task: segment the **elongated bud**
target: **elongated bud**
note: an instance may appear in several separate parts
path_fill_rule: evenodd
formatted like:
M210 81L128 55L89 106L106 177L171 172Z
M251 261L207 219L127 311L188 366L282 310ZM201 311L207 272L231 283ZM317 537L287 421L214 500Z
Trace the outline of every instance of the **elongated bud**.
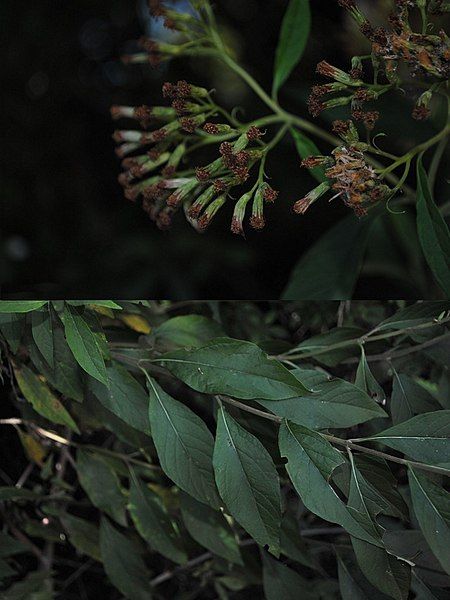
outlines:
M340 136L347 144L352 145L359 141L359 135L356 127L352 120L345 121L341 120L335 120L332 125L333 132Z
M355 0L338 0L338 4L342 7L349 11L351 15L360 26L367 20L356 5Z
M179 164L185 153L186 149L186 145L184 143L180 143L175 149L170 156L166 166L164 169L162 174L166 177L173 177L177 169Z
M212 200L216 195L216 191L213 185L211 185L196 199L187 212L190 218L197 219L201 212Z
M177 81L175 88L175 93L177 97L182 98L207 98L209 93L207 89L193 85L184 80Z
M167 200L167 204L172 207L176 207L180 206L183 201L188 198L195 193L196 188L199 186L199 182L194 178L185 183L175 192L169 196Z
M245 216L246 208L248 204L252 197L253 193L250 191L245 194L236 202L233 214L231 225L231 232L237 235L244 235L243 223Z
M203 214L198 221L198 226L201 231L206 230L209 225L214 217L220 209L225 204L227 197L226 193L220 196L213 201L205 210Z
M208 122L204 124L203 130L210 135L218 135L230 133L232 130L231 126L226 124L217 124Z
M222 158L219 158L214 161L208 165L204 167L196 167L196 176L199 181L207 181L215 176L222 170L224 166Z
M180 125L182 130L188 133L192 134L204 123L206 118L204 114L188 117L183 117L179 119Z
M333 79L338 82L347 85L352 86L364 84L361 80L357 79L353 79L349 74L338 68L330 64L326 61L321 61L317 66L317 73L329 78Z
M257 189L253 200L252 211L252 215L250 220L250 224L254 229L259 230L263 229L265 227L264 210L264 188L265 184L261 184Z
M324 182L309 192L306 196L295 203L293 207L294 212L298 214L304 214L312 204L327 192L331 187L329 183Z

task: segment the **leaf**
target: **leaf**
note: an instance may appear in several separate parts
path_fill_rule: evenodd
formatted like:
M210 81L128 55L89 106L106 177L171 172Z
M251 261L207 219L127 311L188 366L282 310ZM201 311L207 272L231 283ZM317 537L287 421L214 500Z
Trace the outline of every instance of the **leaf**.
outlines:
M177 563L183 563L187 561L187 555L183 548L179 534L171 520L163 504L157 494L151 490L138 477L136 473L132 472L130 488L129 510L137 531L153 550L161 554L170 560ZM206 507L202 504L202 510Z
M149 334L151 332L151 328L149 324L146 319L142 316L137 314L124 314L126 315L121 315L120 319L131 329L139 333L145 334Z
M47 309L42 311L35 311L31 313L32 336L39 350L49 366L53 368L54 364L53 324L49 307Z
M23 315L11 313L0 313L0 332L7 342L12 352L17 354L21 340L26 319Z
M365 333L363 329L356 327L337 327L324 333L313 336L302 342L293 349L292 352L297 351L304 353L329 367L337 366L343 360L354 355L354 349L358 344L358 339ZM330 349L330 347L340 344L340 347ZM329 347L330 351L326 351Z
M450 233L446 223L434 201L429 187L428 178L422 163L421 155L417 161L417 228L420 241L426 260L437 282L447 296L450 296Z
M201 348L191 349L184 349L165 354L161 359L161 364L190 387L200 392L211 394L224 394L243 399L251 399L258 398L272 400L295 397L309 393L305 386L286 368L279 362L271 359L256 345L250 342L236 340L228 338L217 338Z
M377 591L365 578L358 567L355 563L353 555L349 551L344 548L335 547L338 561L338 568L339 584L342 600L386 600L386 597Z
M320 434L286 420L280 425L279 442L281 456L287 458L286 469L293 484L304 504L310 511L327 521L339 524L347 530L351 535L379 545L380 543L370 532L372 525L363 515L351 507L346 506L328 482L334 470L345 463L341 454Z
M450 575L450 493L419 472L417 469L409 468L408 475L413 509L423 534L434 554L446 572Z
M280 538L281 553L293 560L298 562L303 565L312 569L318 568L317 567L318 560L312 555L310 547L305 540L299 533L299 522L292 514L285 512L282 519L281 533Z
M416 460L435 465L450 462L450 410L441 410L433 412L421 414L385 430L368 439L379 441L386 445L407 455Z
M292 128L291 127L290 132L294 140L297 151L302 160L311 156L319 156L322 154L314 142L307 137L304 133ZM325 174L325 167L318 166L308 170L315 178L319 183L329 181Z
M180 498L181 502L181 510L184 523L191 537L202 546L210 551L214 554L230 562L244 566L235 536L230 526L222 513L218 511L199 503L192 497L186 494L182 493Z
M222 406L219 410L213 460L216 481L219 492L230 513L261 547L267 545L273 554L279 555L280 546L281 508L280 486L277 471L270 455L260 441L236 422Z
M121 533L110 523L106 517L102 517L100 528L100 548L105 571L113 585L129 600L150 600L152 597L150 583L150 574L140 554L140 548L135 541Z
M38 309L45 305L49 301L43 300L45 301L0 301L0 313L24 313L33 311Z
M114 362L106 368L108 381L108 385L104 385L97 380L90 379L89 386L102 405L132 427L149 435L150 435L150 425L148 413L148 408L149 402L147 393L140 383L120 364Z
M79 481L84 490L93 504L99 509L105 512L121 525L126 525L126 517L125 513L126 501L125 497L121 488L119 479L116 473L106 461L98 455L84 451L80 449L77 452L77 469Z
M290 0L289 4L282 23L279 40L276 52L274 71L273 90L273 96L275 97L280 88L288 78L294 68L300 60L303 54L310 33L311 19L309 0Z
M359 566L363 574L372 585L388 596L397 600L408 600L411 580L411 568L407 563L388 553L382 548L377 547L364 541L352 537L352 543Z
M122 310L122 307L115 302L111 300L67 300L67 304L74 306L98 306L111 309L118 310Z
M48 570L39 570L27 574L25 578L20 581L14 583L8 588L5 600L51 600L54 598L53 589L53 584Z
M325 373L314 370L294 369L290 371L308 387L314 391L312 395L275 402L259 400L257 402L272 412L293 422L312 429L318 429L348 427L364 422L377 417L387 417L386 412L363 391L354 385L344 380L338 379L329 380Z
M101 557L99 543L99 530L97 526L90 522L75 516L68 513L63 513L60 520L69 537L69 541L77 550L77 551L94 559L94 560L101 561Z
M450 310L450 302L446 301L428 301L426 302L418 302L398 311L393 315L379 324L376 329L378 331L389 329L400 329L417 326L436 318L445 311Z
M386 394L373 375L369 367L365 354L364 348L361 345L361 357L358 366L355 379L355 385L364 391L379 404L384 404L386 400Z
M11 486L2 486L0 489L0 501L4 501L11 500L15 501L20 500L35 500L40 498L40 495L27 489Z
M167 394L154 380L149 378L148 381L150 397L149 414L154 442L162 468L169 478L182 489L193 496L198 500L215 508L219 506L219 500L215 484L212 465L213 445L213 437L203 421L185 405L177 401Z
M301 589L301 598L307 600L315 600L317 596L312 588L311 582L304 578L281 562L274 559L267 554L263 552L263 582L264 592L266 600L298 600Z
M394 372L393 387L391 399L391 411L393 423L397 424L412 418L415 414L433 411L439 409L439 405L429 393L422 386L406 375Z
M169 319L156 328L153 333L157 342L162 342L174 347L200 347L213 339L224 335L223 329L216 321L200 315L183 315Z
M23 364L20 368L14 368L14 371L18 385L26 400L32 404L34 410L47 419L54 423L65 425L74 431L79 433L78 427L68 412L60 401L51 391L44 381Z
M81 367L90 375L105 385L108 383L105 364L98 339L88 325L76 308L72 308L66 303L64 307L63 320L67 342L75 358Z
M18 540L10 536L5 533L0 532L0 557L7 557L22 553L29 551L29 547Z
M299 298L308 298L308 300L347 300L352 297L361 267L370 231L373 221L371 217L359 220L354 215L350 215L326 232L301 258L291 275L289 284L283 293L283 300L295 300Z
M19 437L26 454L29 459L38 465L42 467L45 458L48 452L48 448L43 446L34 436L25 432L18 430Z

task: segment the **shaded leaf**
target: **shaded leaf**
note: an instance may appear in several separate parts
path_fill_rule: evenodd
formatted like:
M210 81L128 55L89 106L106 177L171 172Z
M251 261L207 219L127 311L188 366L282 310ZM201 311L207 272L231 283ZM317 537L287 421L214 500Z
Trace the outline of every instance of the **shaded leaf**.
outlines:
M363 390L379 404L384 404L386 400L386 396L384 391L373 375L368 364L365 354L365 350L361 346L361 355L356 374L355 385Z
M44 381L26 366L23 365L19 368L14 368L14 372L20 389L27 401L31 403L34 409L41 415L52 422L67 426L74 431L79 433L78 428L71 416L57 397L52 393L50 389Z
M75 516L68 513L65 513L60 516L60 520L69 537L70 542L80 553L88 556L98 561L101 561L101 557L99 545L99 530L97 526L90 522Z
M408 472L412 503L415 515L425 538L439 562L448 574L450 574L450 493L435 483L416 469L409 468Z
M126 500L120 485L118 476L108 463L101 456L78 449L77 454L77 469L79 481L81 485L93 504L99 509L105 512L121 525L126 525L126 518L125 514Z
M281 562L274 559L265 553L263 553L263 582L264 592L266 600L299 600L299 592L301 589L301 598L306 600L318 598L310 582L296 572L285 565Z
M33 311L38 309L45 305L49 301L6 301L2 300L4 301L0 301L0 313L24 313Z
M441 313L450 309L450 302L446 301L428 301L426 302L418 302L398 311L393 315L379 324L376 329L378 330L395 329L400 329L417 326L432 320L433 318L437 318Z
M273 94L276 95L279 89L288 78L294 68L300 60L303 54L310 33L311 19L309 0L290 0L289 4L282 23L279 40L276 52L274 71L273 88Z
M235 536L230 526L222 513L196 501L193 497L183 493L180 498L181 502L181 510L184 523L188 531L192 538L206 549L230 562L243 565L243 563Z
M337 327L324 333L313 336L302 342L295 347L293 352L299 351L330 367L336 366L343 360L354 355L354 348L359 344L358 339L366 332L362 329L357 327ZM338 343L341 347L334 348ZM354 343L350 344L351 340Z
M236 422L225 410L222 406L219 410L213 460L216 481L219 492L229 511L240 524L261 546L268 545L271 553L279 555L279 541L281 522L281 504L280 487L277 471L270 455L260 441Z
M278 361L270 359L258 346L250 342L236 340L228 338L218 338L203 347L191 350L185 349L165 354L161 360L161 364L189 386L198 391L210 394L227 394L240 399L248 399L259 398L271 400L276 400L303 395L309 392L304 385Z
M290 281L282 296L284 300L297 300L302 297L311 300L346 300L351 298L359 275L373 219L369 217L359 221L354 215L350 215L322 235L301 258L291 275Z
M152 428L153 438L162 468L169 478L182 489L193 496L198 500L215 508L220 504L215 484L212 465L213 445L213 437L201 418L184 405L171 397L154 380L149 378L148 383L150 396L149 415Z
M291 127L290 132L294 140L297 151L302 160L311 156L320 156L321 152L317 147L314 142L303 133ZM325 168L320 166L308 170L315 178L319 182L323 182L328 180L325 174Z
M153 333L157 342L162 342L166 345L177 347L199 347L205 344L212 339L220 337L224 335L221 325L215 321L201 315L182 315L167 320L156 328Z
M425 388L406 375L394 372L393 387L391 399L391 411L393 423L396 424L407 420L419 413L430 412L439 408L439 404L434 399Z
M130 488L129 510L137 530L152 549L178 564L188 561L186 553L182 547L182 543L178 532L175 526L172 522L159 496L140 480L135 473L132 473ZM206 508L202 503L202 510Z
M140 554L140 548L135 541L126 536L120 532L110 523L106 517L102 517L100 528L100 548L105 571L113 585L129 600L150 600L152 597L150 585L150 574Z
M34 340L39 350L49 366L53 368L54 364L53 324L49 306L45 310L32 312L31 318L32 334Z

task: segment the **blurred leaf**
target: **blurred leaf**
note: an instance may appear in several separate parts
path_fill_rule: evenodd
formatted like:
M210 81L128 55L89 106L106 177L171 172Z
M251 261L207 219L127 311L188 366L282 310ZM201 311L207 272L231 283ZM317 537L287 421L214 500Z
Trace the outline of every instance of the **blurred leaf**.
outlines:
M25 451L28 458L41 467L45 458L48 452L48 448L45 447L36 439L32 435L19 430L19 435L20 439Z
M121 321L125 323L128 327L135 331L139 333L145 334L149 334L151 331L151 327L147 320L143 316L136 314L124 314L120 316Z
M444 301L429 301L427 302L418 302L398 311L393 315L379 324L376 329L380 331L388 329L402 329L408 327L414 327L430 321L438 317L441 313L450 309L450 302Z
M274 559L267 554L263 552L263 583L265 596L266 600L298 600L301 589L301 598L307 600L313 600L317 598L310 582L288 567L281 562Z
M273 91L275 97L280 88L288 78L292 71L300 60L303 54L310 33L311 19L309 0L290 0L289 4L282 23L278 45L276 53L274 70Z
M0 557L7 557L26 552L29 550L29 547L18 540L10 536L5 533L0 532Z
M418 234L425 257L434 276L439 285L448 297L450 295L450 233L447 225L433 199L429 187L427 175L422 163L422 157L419 157L417 164L417 224Z
M60 518L62 524L69 537L70 542L80 553L88 556L98 561L101 561L101 557L99 545L99 530L97 526L90 522L65 512Z
M362 329L357 327L336 327L324 333L312 336L295 347L291 352L298 351L307 354L316 360L330 367L336 366L345 359L354 355L355 349L358 345L358 339L366 332Z
M178 347L198 347L203 345L213 339L224 335L221 325L212 319L199 315L182 315L167 320L157 327L153 333L157 342L162 342L171 346Z
M180 498L181 502L181 511L184 523L189 533L194 540L208 550L226 560L240 565L244 564L241 557L235 535L223 514L219 511L213 509L197 502L194 498L186 494L182 493Z
M182 489L193 496L198 500L215 508L220 504L215 484L212 465L213 445L213 437L201 418L184 405L171 397L153 380L148 378L150 398L149 414L154 442L162 468L169 478Z
M63 321L67 342L75 358L82 368L90 375L102 383L108 384L106 369L100 345L98 340L80 313L76 312L77 309L72 308L68 305L64 305Z
M79 449L77 452L77 461L76 465L78 474L79 481L81 485L93 504L99 509L105 512L113 518L118 523L125 526L127 522L125 514L126 500L122 490L118 476L108 463L101 457L95 454Z
M52 319L49 306L45 310L32 312L31 316L32 330L32 336L40 352L51 368L53 368L54 364L53 328Z
M278 400L303 395L308 392L305 386L295 377L278 361L270 359L259 347L252 343L228 338L218 338L203 347L191 350L185 349L165 354L161 359L161 364L188 385L198 391L210 394L227 394L234 397L244 399L260 398L271 400Z
M15 353L18 351L23 332L25 321L25 317L22 315L11 313L0 313L0 332L6 340L12 352Z
M351 298L359 275L371 227L373 220L371 216L359 220L352 214L331 228L303 255L291 275L290 281L282 296L284 300L308 299L313 300L345 300Z
M100 548L105 571L113 585L129 600L151 600L152 596L150 584L150 574L140 554L140 549L136 542L120 532L112 525L106 517L102 517L100 528Z
M151 490L139 479L135 473L132 473L130 488L129 510L136 528L142 537L149 545L153 550L168 558L168 559L177 563L183 563L187 561L187 556L182 546L181 539L164 506L157 494ZM202 504L202 510L207 508Z
M447 573L450 574L450 493L435 483L416 469L409 468L408 473L413 509L424 536L436 557L439 561Z
M33 311L38 309L45 305L49 301L8 301L2 300L0 303L0 313L24 313Z
M41 497L39 496L41 495L27 489L13 486L2 486L0 489L0 501L13 500L35 500Z
M60 401L51 391L44 381L26 366L24 364L19 368L15 367L14 372L20 389L27 401L31 403L34 409L41 415L52 422L67 426L75 432L79 433L78 427L68 412Z
M223 406L219 409L213 461L216 481L219 492L229 511L246 531L262 546L268 545L271 552L278 556L280 549L281 508L280 485L276 468L270 455L258 439L238 424L225 410Z
M49 572L46 570L37 571L31 572L22 580L12 584L7 590L5 600L51 600L55 597L53 591L53 584Z

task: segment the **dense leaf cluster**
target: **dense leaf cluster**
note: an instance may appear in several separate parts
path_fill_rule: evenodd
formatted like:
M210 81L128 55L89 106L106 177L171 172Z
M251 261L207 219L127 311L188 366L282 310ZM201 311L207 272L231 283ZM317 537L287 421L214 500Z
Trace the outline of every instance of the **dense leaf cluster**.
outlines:
M450 473L450 381L448 373L450 302L402 303L291 303L263 305L233 302L180 304L89 300L0 302L0 324L5 401L0 422L3 439L22 446L24 459L1 463L0 509L3 521L0 537L0 597L7 599L103 597L136 599L163 598L246 598L251 594L273 600L293 598L360 599L447 598L450 588L450 500L447 477Z

